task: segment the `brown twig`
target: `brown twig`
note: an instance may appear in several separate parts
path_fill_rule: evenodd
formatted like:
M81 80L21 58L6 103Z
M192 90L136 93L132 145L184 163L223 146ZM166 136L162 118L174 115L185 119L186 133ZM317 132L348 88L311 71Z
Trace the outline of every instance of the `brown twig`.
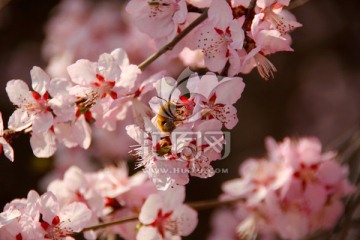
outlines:
M201 23L208 17L207 13L208 9L205 9L201 16L199 17L187 27L177 35L174 39L144 61L137 66L143 71L148 65L149 65L162 55L168 51L173 49L176 44L180 41L197 26Z
M84 228L81 232L75 234L79 234L82 233L86 231L95 230L108 227L111 226L128 222L136 221L138 220L138 216L130 218L129 218L117 220L112 222L104 223L88 227Z
M199 201L195 202L191 202L185 203L188 205L193 208L197 210L201 210L214 208L219 206L223 206L230 205L243 200L244 199L235 199L222 201L215 199L213 200ZM81 232L75 233L73 234L76 235L80 234L86 231L95 230L115 225L134 221L138 221L138 216L133 217L124 219L120 219L112 222L103 223L96 225L84 228Z
M186 203L191 207L197 210L201 210L214 208L220 206L222 206L231 205L240 201L243 201L243 198L235 199L221 201L216 199L203 201L191 202Z

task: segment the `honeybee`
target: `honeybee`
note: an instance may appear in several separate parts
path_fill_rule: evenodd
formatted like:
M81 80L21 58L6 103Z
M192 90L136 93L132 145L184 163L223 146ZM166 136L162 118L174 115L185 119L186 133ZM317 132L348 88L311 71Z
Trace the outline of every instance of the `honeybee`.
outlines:
M176 127L178 125L188 118L187 117L192 114L188 114L193 111L192 110L192 102L190 101L186 98L180 98L182 102L168 101L163 105L161 107L157 116L157 124L159 129L164 132L172 132Z
M161 107L157 116L157 124L159 129L164 132L171 132L175 129L178 122L181 121L178 117L176 109L177 108L177 104L175 102L169 101L162 106Z

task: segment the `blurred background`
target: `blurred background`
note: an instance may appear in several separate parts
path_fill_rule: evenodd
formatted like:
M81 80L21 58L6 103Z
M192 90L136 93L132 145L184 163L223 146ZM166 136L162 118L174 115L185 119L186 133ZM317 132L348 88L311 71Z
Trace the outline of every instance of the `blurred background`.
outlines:
M360 119L360 24L358 12L360 8L360 2L355 0L312 0L292 11L303 26L292 33L294 52L278 53L269 58L278 70L273 80L263 81L256 71L244 77L246 87L241 99L237 104L239 123L231 133L231 153L228 158L214 163L215 167L227 169L227 173L218 174L207 180L192 178L187 188L187 201L196 201L216 198L221 192L221 182L238 176L238 165L245 159L252 156L262 156L264 152L264 138L269 135L280 141L286 136L316 136L327 146L358 124ZM125 1L93 1L89 0L79 1L39 0L35 1L19 0L12 0L0 10L0 109L3 115L5 125L14 108L8 99L5 89L7 81L14 79L22 79L30 83L30 71L33 66L39 66L58 76L64 74L65 66L80 58L97 59L99 54L120 47L126 48L133 63L139 63L156 50L153 43L148 43L146 37L131 27L125 13L121 9ZM15 198L24 197L30 189L44 189L47 181L44 177L49 178L60 176L62 172L52 173L52 167L61 165L62 171L80 155L75 151L62 156L64 165L59 160L37 159L33 156L30 146L28 136L21 136L14 141L15 163L0 155L0 207ZM205 239L209 231L209 222L211 210L200 212L200 224L192 235L186 239ZM126 156L126 152L112 152L98 140L93 148L102 150L109 162L119 161L116 156ZM182 70L181 62L173 59L169 72L175 76ZM113 136L117 143L124 144L129 142L123 132L117 132ZM167 59L163 58L157 61L149 72L157 70ZM86 170L92 170L94 166L83 165ZM105 139L100 132L97 139ZM2 6L6 0L0 0ZM144 40L131 41L136 38ZM50 177L49 172L55 176Z

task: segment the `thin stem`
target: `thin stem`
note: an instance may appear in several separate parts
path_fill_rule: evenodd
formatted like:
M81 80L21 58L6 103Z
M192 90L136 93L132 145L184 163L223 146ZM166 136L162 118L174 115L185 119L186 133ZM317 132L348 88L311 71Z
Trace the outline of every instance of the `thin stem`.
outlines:
M211 200L201 201L191 202L185 203L188 205L193 208L197 210L202 210L209 209L221 206L231 205L240 201L241 201L245 200L243 198L239 198L237 199L225 200L223 201L215 199Z
M235 199L222 201L215 199L213 200L191 202L185 203L188 205L193 208L197 210L201 210L214 208L220 206L230 205L242 200L244 199ZM96 225L84 228L81 232L75 233L74 235L80 234L86 231L99 229L104 228L115 225L134 221L138 221L138 216L136 216L131 218L121 219L111 222L103 223Z
M95 230L111 226L128 222L136 221L138 220L138 216L130 218L129 218L117 220L112 222L104 223L88 227L85 228L80 232L76 234L82 233L86 231L93 230Z
M168 51L173 49L176 44L180 41L197 26L205 20L208 16L207 11L208 13L208 9L205 9L201 16L199 17L187 27L177 35L174 39L144 61L137 66L143 71L148 65L149 65L162 55Z

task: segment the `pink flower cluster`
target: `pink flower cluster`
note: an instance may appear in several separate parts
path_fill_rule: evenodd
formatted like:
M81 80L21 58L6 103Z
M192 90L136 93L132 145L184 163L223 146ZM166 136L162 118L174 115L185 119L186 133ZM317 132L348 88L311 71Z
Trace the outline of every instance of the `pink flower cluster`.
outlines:
M197 225L197 212L183 203L185 196L185 187L179 187L163 192L157 193L152 183L148 181L146 175L140 172L128 178L127 167L122 166L118 167L108 167L100 171L92 173L86 173L76 167L70 168L65 174L63 180L57 179L48 186L48 191L40 196L34 191L30 191L26 199L16 199L5 206L4 210L0 215L0 238L4 240L59 239L72 239L78 233L86 227L93 226L102 222L108 222L128 218L135 218L134 221L112 226L103 230L88 230L84 232L85 239L93 239L104 236L120 236L125 239L147 240L150 235L157 239L171 239L175 236L185 236L191 233ZM140 229L136 230L138 216L141 223Z
M347 180L348 174L348 169L337 162L336 154L332 152L322 153L321 143L315 138L303 138L295 140L287 138L281 143L277 144L273 139L267 138L266 143L269 157L261 159L250 159L244 162L240 168L241 178L228 181L223 184L224 199L240 198L245 200L236 206L237 210L237 219L242 219L236 230L239 236L255 234L258 232L266 235L277 234L286 239L301 239L307 235L321 229L329 229L334 226L344 209L341 198L353 193L356 188Z
M233 76L240 73L248 73L256 66L261 76L265 79L274 78L275 66L264 56L281 51L293 51L290 46L291 42L290 32L301 25L290 12L282 9L289 4L290 0L272 0L268 1L257 0L255 6L250 6L250 0L233 0L228 2L224 0L209 1L161 0L148 1L144 0L131 0L126 9L133 17L136 25L140 30L156 40L161 46L170 41L187 26L194 21L204 7L208 7L208 19L195 29L175 50L177 52L186 51L179 56L190 65L196 65L194 61L204 60L205 67L214 72L219 72L227 71L228 76ZM189 48L196 52L189 52Z
M153 84L153 79L141 83L136 80L141 71L134 65L130 64L126 53L121 49L116 49L110 54L105 53L101 55L98 62L92 62L83 59L68 67L69 78L51 78L41 69L35 66L31 71L32 85L33 91L29 90L27 84L21 80L12 80L7 83L6 91L11 101L17 108L9 119L8 128L15 132L26 131L32 134L30 141L34 154L38 157L51 157L56 150L56 141L69 148L79 146L87 150L91 142L91 129L89 123L96 119L95 125L111 131L116 129L116 121L124 119L128 108L135 99L151 89L144 86ZM143 114L142 108L137 113Z
M141 145L133 151L139 159L138 166L142 166L159 190L164 190L174 185L186 185L189 181L189 175L204 178L212 177L215 173L210 163L222 158L221 152L222 148L214 148L209 140L209 133L217 134L220 144L225 144L223 137L222 126L232 129L238 121L234 104L240 97L245 85L240 77L224 78L219 82L219 77L212 73L200 77L196 74L190 75L186 82L177 82L171 78L164 78L156 84L158 95L150 100L150 105L155 115L152 119L145 120L144 128L134 125L127 126L128 134ZM188 92L180 92L186 86ZM186 97L187 93L191 94Z

